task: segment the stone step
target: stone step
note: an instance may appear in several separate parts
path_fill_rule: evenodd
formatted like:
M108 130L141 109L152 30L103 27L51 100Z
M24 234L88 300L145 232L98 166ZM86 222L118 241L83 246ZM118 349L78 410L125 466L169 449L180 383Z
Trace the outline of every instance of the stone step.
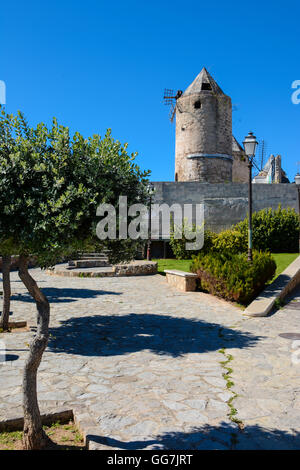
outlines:
M78 259L92 259L94 258L99 259L103 259L103 258L107 259L108 257L108 252L102 252L100 253L78 253Z
M109 266L109 264L108 260L102 259L98 259L94 258L92 259L87 259L73 260L68 263L70 269L81 268L89 268L104 267Z

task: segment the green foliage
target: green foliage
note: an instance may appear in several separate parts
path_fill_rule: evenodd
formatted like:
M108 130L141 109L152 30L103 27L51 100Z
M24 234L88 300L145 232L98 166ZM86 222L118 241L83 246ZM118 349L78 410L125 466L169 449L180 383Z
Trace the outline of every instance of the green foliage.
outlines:
M0 252L2 256L5 255L10 255L17 251L17 247L12 237L8 238L4 237L1 241L0 239Z
M192 241L189 234L195 234L201 232L201 227L196 227L196 225L188 226L186 219L180 228L174 225L171 221L170 245L174 255L177 260L191 259L192 255L197 255L201 250L186 250L186 243L190 243ZM213 245L213 241L216 235L212 232L208 230L204 230L204 245L201 251L206 252L210 251Z
M148 172L142 172L134 161L136 154L127 154L127 146L113 139L109 129L103 139L98 134L86 139L77 132L71 138L68 127L60 126L54 118L50 130L42 123L31 129L20 111L17 116L6 114L2 108L0 114L0 253L2 248L6 250L10 242L12 253L32 254L37 257L38 262L42 267L51 266L62 256L79 248L83 251L87 244L93 244L98 252L108 243L111 250L117 247L114 257L121 261L133 255L135 241L129 246L127 241L101 242L95 237L96 217L96 209L100 203L109 203L117 207L119 195L127 195L129 205L137 202L148 204L148 197L146 188Z
M253 213L252 224L253 222L253 248L259 251L269 251L273 253L293 253L298 251L299 241L299 216L295 210L290 208L283 210L280 205L276 210L266 209ZM219 253L227 253L236 254L246 252L248 243L248 217L246 219L229 229L216 234L206 230L204 236L204 246L201 251L203 254L212 251ZM172 232L170 244L173 252L176 259L188 259L198 252L186 250L185 246L187 241L184 231L181 239L175 237L179 229L175 227ZM189 230L196 230L194 226Z
M253 247L258 250L264 251L268 250L274 253L278 253L282 252L289 253L297 252L299 247L299 216L293 208L282 209L280 204L276 210L266 209L253 213L253 217L252 221L253 227ZM234 226L234 231L240 232L246 241L247 240L248 222L248 218Z
M222 253L226 252L231 253L238 253L247 251L247 234L241 232L237 230L232 230L228 229L228 230L223 231L218 234L213 238L212 247L213 250Z
M276 270L276 264L270 253L265 253L254 251L253 256L253 263L248 263L246 254L238 254L220 253L212 252L207 254L201 253L196 257L194 257L192 262L191 271L198 274L202 289L214 295L219 296L231 301L235 301L243 304L247 304L256 297L263 288L268 280L273 278Z
M274 307L277 309L282 309L284 307L285 303L283 299L277 298L274 303Z
M273 253L285 252L286 253L292 253L298 251L299 239L299 217L295 210L290 208L283 210L280 205L276 210L266 209L253 213L252 223L253 225L253 248L260 251L269 251ZM248 217L244 220L236 225L231 229L226 230L214 235L212 238L211 250L221 253L241 253L247 251L248 239Z

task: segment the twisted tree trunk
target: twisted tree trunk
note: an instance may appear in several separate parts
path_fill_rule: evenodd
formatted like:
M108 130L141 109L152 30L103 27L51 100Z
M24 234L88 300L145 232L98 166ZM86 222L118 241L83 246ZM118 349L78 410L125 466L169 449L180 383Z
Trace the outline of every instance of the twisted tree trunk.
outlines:
M28 257L20 255L19 264L19 276L36 303L37 311L37 333L30 345L30 350L29 355L26 361L23 376L23 398L24 420L23 445L24 449L29 450L35 450L43 448L49 440L43 429L37 397L37 371L41 361L43 353L47 345L49 333L48 331L50 312L50 308L48 300L41 291L28 271Z
M9 331L9 320L10 306L11 290L10 281L10 277L11 255L2 255L2 267L3 289L3 307L1 316L0 321L0 328L4 331Z

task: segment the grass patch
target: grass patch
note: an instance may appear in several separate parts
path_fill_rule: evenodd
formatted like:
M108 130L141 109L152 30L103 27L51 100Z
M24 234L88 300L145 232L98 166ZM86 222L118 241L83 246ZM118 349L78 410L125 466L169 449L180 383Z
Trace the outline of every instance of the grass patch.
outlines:
M191 259L187 260L166 259L155 259L152 261L156 261L158 264L158 273L164 275L164 270L167 269L174 269L183 271L190 272L190 266L192 261Z
M275 301L274 306L277 310L280 309L281 309L285 306L286 302L282 299L278 298Z
M4 432L0 433L0 450L14 450L17 445L21 442L22 438L22 431L15 431L13 432Z
M158 264L158 273L164 275L164 269L174 269L183 271L190 272L190 267L192 260L190 259L186 260L166 259L154 259ZM271 255L274 257L277 267L274 277L270 282L271 282L283 272L299 255L299 253L275 253Z
M272 255L275 260L277 267L274 277L271 282L279 276L299 255L299 253L274 253Z
M44 450L83 450L85 449L83 437L82 436L72 421L67 424L62 424L58 421L50 426L42 426L48 436L51 440L51 444ZM0 433L0 450L22 450L22 439L23 431L15 431L13 432L4 432Z

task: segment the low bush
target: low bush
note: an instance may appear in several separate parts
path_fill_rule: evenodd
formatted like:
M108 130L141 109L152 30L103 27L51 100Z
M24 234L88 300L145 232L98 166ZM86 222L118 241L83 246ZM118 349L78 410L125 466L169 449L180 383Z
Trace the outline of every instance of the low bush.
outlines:
M191 271L198 274L202 289L214 295L219 296L227 300L237 302L246 305L250 303L261 291L269 280L273 278L276 270L276 264L270 253L265 253L254 251L253 256L253 263L247 262L247 254L236 254L212 252L207 254L201 253L193 257Z
M252 221L253 227L253 246L255 250L262 251L269 251L275 253L294 253L298 251L299 247L299 216L293 208L283 209L279 206L276 210L266 209L253 213ZM248 218L229 229L221 232L217 234L205 229L204 236L204 245L200 253L218 252L216 253L231 254L246 253L248 242ZM186 246L187 238L183 235L181 239L176 239L175 234L178 229L174 228L172 232L170 244L173 252L176 259L189 259L192 255L196 255L201 250L195 251L186 250ZM195 226L189 230L195 231Z
M299 216L293 208L282 209L280 204L276 210L266 209L253 213L252 223L253 227L253 247L257 250L265 251L268 250L274 253L289 252L297 252L299 248ZM242 234L245 240L247 240L248 222L248 218L234 226L234 231Z
M197 255L200 251L207 253L213 249L213 241L216 236L216 234L208 230L204 229L204 244L202 250L188 250L185 245L194 241L186 237L186 233L194 234L201 230L201 228L196 228L195 224L192 226L188 226L186 221L184 221L182 228L172 227L170 235L170 245L175 258L179 260L187 259L191 259L193 255Z
M218 234L213 238L212 245L212 250L222 253L239 253L247 251L247 233L241 232L242 231L228 229L228 230L223 231Z

